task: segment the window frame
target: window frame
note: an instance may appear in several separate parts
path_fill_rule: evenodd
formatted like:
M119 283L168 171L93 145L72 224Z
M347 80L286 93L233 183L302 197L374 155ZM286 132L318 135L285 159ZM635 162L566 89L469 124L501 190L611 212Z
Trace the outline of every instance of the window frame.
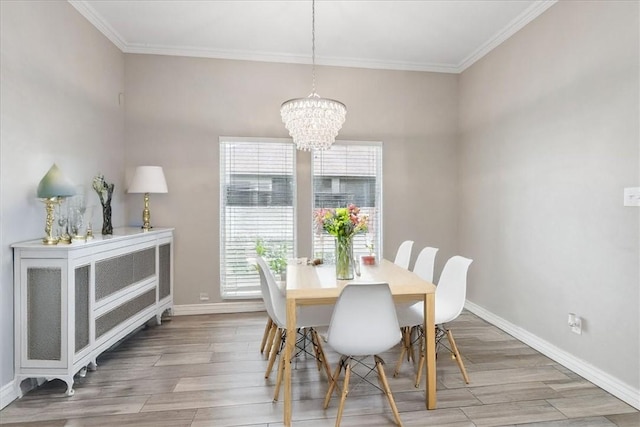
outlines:
M219 136L219 169L218 173L219 181L219 266L219 290L222 300L243 299L254 299L263 297L260 290L259 274L255 272L256 286L248 286L243 290L239 290L236 285L231 286L226 283L227 274L226 265L228 247L226 229L227 222L226 207L239 205L227 205L227 177L228 171L226 166L227 156L224 151L226 145L237 144L280 144L291 147L291 195L292 221L291 225L292 241L287 251L287 258L292 257L297 253L298 241L297 230L299 210L297 204L297 187L298 183L297 158L295 146L290 138L240 137ZM247 257L255 255L255 253L248 253ZM257 175L261 171L256 171Z
M383 244L383 236L384 232L383 223L383 184L384 180L383 167L383 143L380 141L361 141L339 140L332 145L337 146L366 146L378 149L376 161L376 188L380 190L376 192L376 200L375 204L376 211L377 233L373 252L377 259L381 259ZM314 150L312 150L310 163L311 183L311 198L310 202L312 215L315 213L316 209L315 203L316 199L315 182L315 171ZM315 258L316 240L318 234L316 231L316 224L312 220L311 229L312 238L311 241L311 250ZM354 257L367 253L360 248L357 249L354 241ZM333 237L325 233L325 236Z

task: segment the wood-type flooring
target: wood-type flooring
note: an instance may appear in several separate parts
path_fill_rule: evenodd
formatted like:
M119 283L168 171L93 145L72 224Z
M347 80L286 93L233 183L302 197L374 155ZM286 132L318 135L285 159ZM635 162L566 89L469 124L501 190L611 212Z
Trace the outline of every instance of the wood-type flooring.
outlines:
M76 378L74 397L65 397L65 384L58 380L50 381L10 404L0 412L0 425L5 426L31 426L46 427L95 426L204 427L242 426L269 427L282 426L283 401L272 402L275 369L268 381L263 377L268 361L258 352L267 314L252 313L187 316L177 316L159 326L145 327L98 359L98 370ZM392 378L399 347L383 355L386 371L404 426L468 427L479 426L576 427L640 427L640 412L567 369L465 310L458 319L450 324L472 383L465 384L455 362L446 350L439 351L437 362L437 390L438 409L427 411L424 406L424 377L421 390L413 387L414 364L404 361L399 377ZM333 426L338 404L335 394L327 411L321 407L328 382L311 357L300 356L293 362L293 425L297 427ZM379 390L365 382L352 384L345 406L342 426L393 426L393 416L385 398ZM327 357L333 368L338 356L326 345Z

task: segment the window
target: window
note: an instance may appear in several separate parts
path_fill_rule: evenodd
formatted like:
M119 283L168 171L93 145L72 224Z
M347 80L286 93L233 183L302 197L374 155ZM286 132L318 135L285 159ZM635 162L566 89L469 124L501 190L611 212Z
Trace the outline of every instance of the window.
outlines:
M220 139L220 193L221 197L220 222L220 258L221 294L223 298L251 298L260 297L260 282L258 273L246 261L247 257L255 256L257 244L263 245L272 253L277 253L285 259L292 257L295 252L295 145L288 140L233 138L225 137Z
M354 256L358 256L368 253L367 244L372 243L374 247L374 252L379 257L382 240L381 213L382 199L382 148L381 143L370 142L364 143L351 142L345 143L336 142L330 150L313 152L312 166L313 180L313 209L345 207L352 203L359 207L362 213L369 215L369 232L365 234L357 234L354 239ZM322 258L332 262L334 254L334 238L326 233L319 230L313 230L313 245L314 257Z

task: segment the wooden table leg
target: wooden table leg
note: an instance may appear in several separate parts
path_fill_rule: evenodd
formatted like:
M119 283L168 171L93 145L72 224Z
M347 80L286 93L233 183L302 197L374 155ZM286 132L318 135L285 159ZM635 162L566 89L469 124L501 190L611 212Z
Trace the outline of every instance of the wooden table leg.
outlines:
M435 318L434 314L435 308L435 293L425 294L424 308L425 318L424 331L424 335L426 342L424 346L424 355L426 362L426 378L425 397L427 409L436 409L436 390L435 337Z
M288 427L291 426L292 414L292 398L291 375L291 363L290 363L294 350L296 338L296 300L292 298L287 298L286 310L287 322L286 342L284 354L285 359L284 360L285 365L284 374L284 425Z

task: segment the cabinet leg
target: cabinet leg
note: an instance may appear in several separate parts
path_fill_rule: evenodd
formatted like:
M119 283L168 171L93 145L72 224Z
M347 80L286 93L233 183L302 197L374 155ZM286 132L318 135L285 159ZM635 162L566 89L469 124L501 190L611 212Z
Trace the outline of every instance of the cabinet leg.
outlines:
M65 378L61 378L66 382L67 385L66 396L73 396L75 393L73 386L74 382L73 377L69 377Z
M81 368L81 369L78 373L78 375L82 378L86 377L87 369L86 365L85 367Z
M96 359L93 359L87 366L90 371L92 371L92 372L97 370L97 364Z

